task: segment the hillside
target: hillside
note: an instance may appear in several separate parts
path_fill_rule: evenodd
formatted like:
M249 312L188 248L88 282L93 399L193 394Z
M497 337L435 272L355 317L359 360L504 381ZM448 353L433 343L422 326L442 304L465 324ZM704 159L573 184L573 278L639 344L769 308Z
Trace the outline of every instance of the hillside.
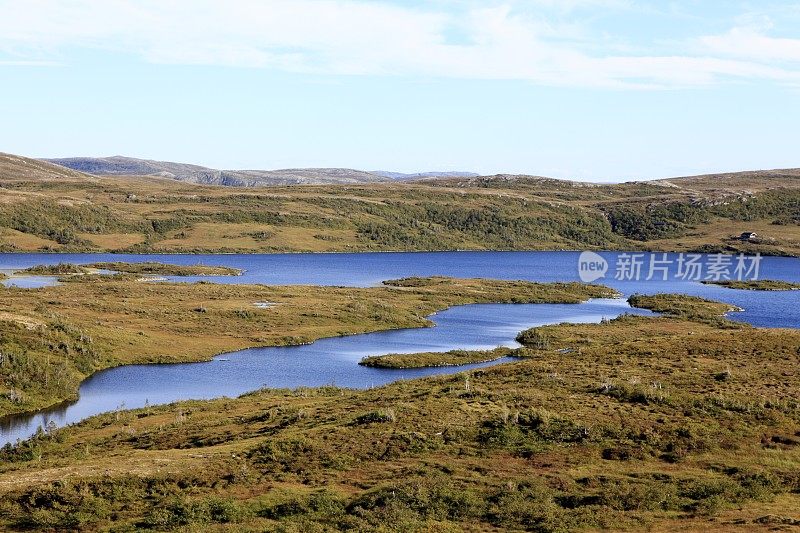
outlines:
M100 158L80 157L45 160L51 163L93 175L118 175L158 176L191 183L243 187L278 185L345 183L365 183L387 181L387 177L353 169L331 168L286 169L276 170L219 170L196 165L139 159L119 156Z
M0 152L0 180L4 186L16 182L53 181L57 180L68 181L93 181L90 176L82 172L45 161Z
M702 191L715 190L723 190L760 191L768 188L783 187L790 187L794 188L800 186L800 169L780 169L714 174L664 179L656 182L658 183Z
M592 249L738 251L800 256L800 182L797 170L754 172L616 184L591 184L530 176L512 175L427 179L336 184L257 187L222 187L206 183L188 183L164 176L134 175L94 176L23 157L5 155L0 162L0 251L250 252L493 249L516 250ZM745 241L738 238L744 232L755 232L759 237ZM221 176L207 178L214 184ZM124 166L119 172L136 170Z

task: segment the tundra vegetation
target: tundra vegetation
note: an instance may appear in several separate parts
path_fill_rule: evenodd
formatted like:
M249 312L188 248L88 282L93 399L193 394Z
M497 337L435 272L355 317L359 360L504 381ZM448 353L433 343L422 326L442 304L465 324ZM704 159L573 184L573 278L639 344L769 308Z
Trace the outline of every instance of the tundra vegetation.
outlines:
M773 291L800 290L800 284L781 280L722 280L718 281L705 281L702 283L720 286L733 289L746 290Z
M26 275L61 276L84 274L91 272L89 268L69 263L61 263L51 265L35 265L16 272L19 274Z
M539 284L527 282L442 278L412 278L373 288L165 283L142 283L127 275L102 276L70 275L66 284L35 290L0 286L0 415L40 408L75 397L80 381L96 370L127 363L205 360L218 353L256 346L300 344L326 337L397 328L432 326L426 315L450 306L471 303L578 303L587 299L614 295L607 287L574 283ZM266 308L255 306L259 301L275 304Z
M800 190L797 170L774 171L615 184L588 184L524 176L501 176L344 185L263 187L248 188L199 185L146 176L91 176L35 160L0 154L0 251L231 252L496 249L513 250L598 249L757 252L780 255L800 255ZM759 238L743 240L741 234L754 231Z
M99 262L86 265L90 268L105 270L110 270L116 272L135 274L165 275L180 276L237 276L242 274L242 270L230 267L205 265L201 264L189 265L181 265L167 264L156 262L137 262L133 263L125 262Z
M733 329L747 327L741 323L732 321L727 318L727 313L742 311L737 307L726 303L710 301L699 297L680 294L667 294L645 295L635 294L628 298L628 302L631 306L650 310L673 318L683 318L688 320L713 324L721 328L729 328Z
M753 328L725 318L732 306L680 295L635 296L629 303L661 313L659 317L625 316L599 324L542 326L521 332L515 362L360 391L335 388L255 391L236 399L193 401L104 414L67 428L48 427L28 441L0 449L0 530L84 530L471 531L673 530L772 531L800 526L800 332ZM613 249L800 254L800 188L796 169L608 185L579 184L519 175L386 184L235 188L184 184L157 177L90 176L33 160L0 154L0 251L248 252L473 249ZM70 283L34 290L0 287L0 414L20 413L74 397L79 381L96 370L126 363L199 360L243 347L294 344L329 336L431 324L425 316L452 305L483 302L574 303L611 293L599 286L410 277L373 288L294 287L136 282L137 273L118 269L119 275L99 276L90 271L52 273ZM405 362L435 364L431 354L412 354ZM447 355L466 361L488 356L485 351Z
M75 426L44 431L28 442L0 451L0 527L7 530L52 529L116 530L425 531L530 530L775 531L800 525L800 332L735 326L719 320L727 305L660 294L631 302L660 310L662 317L625 316L599 324L541 326L519 334L530 356L489 368L395 383L363 392L336 388L256 391L236 399L185 402L97 416ZM456 292L462 301L474 298L478 281L418 281L397 289L320 289L239 288L238 302L250 301L252 291L263 291L284 310L303 302L302 310L321 308L314 330L334 311L347 329L375 328L371 312L385 313L381 323L424 322L422 315ZM81 291L114 290L132 307L150 297L138 287L157 290L159 286L110 281ZM226 312L224 286L195 285L216 324ZM72 285L27 292L47 292L66 321L80 318L65 302ZM179 292L166 311L188 317L196 301ZM64 340L80 346L79 332L47 329ZM365 307L345 313L340 301ZM540 287L537 300L550 289ZM110 339L92 341L105 347Z
M423 352L404 354L388 354L364 357L359 363L360 365L379 368L394 368L398 369L446 366L458 366L466 364L494 361L506 357L524 357L522 350L501 347L491 350L452 350L445 352Z
M63 276L93 274L103 270L129 274L163 275L182 276L204 276L241 275L242 271L236 268L220 266L212 266L200 264L190 265L178 265L155 262L98 262L82 265L67 263L60 263L53 265L38 265L21 270L19 274Z

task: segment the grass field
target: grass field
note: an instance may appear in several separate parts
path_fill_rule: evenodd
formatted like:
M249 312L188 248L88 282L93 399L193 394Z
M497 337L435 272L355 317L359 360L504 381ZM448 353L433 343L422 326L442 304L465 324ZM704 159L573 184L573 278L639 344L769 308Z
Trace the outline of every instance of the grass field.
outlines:
M661 318L627 316L601 324L544 326L521 334L531 357L487 369L396 383L364 392L339 389L264 390L235 399L184 403L97 416L77 426L42 435L27 444L0 452L0 527L7 529L47 528L135 530L414 531L582 530L681 531L788 531L800 524L800 383L797 372L800 355L800 336L796 331L733 327L714 321L727 306L663 295L639 302L669 314Z

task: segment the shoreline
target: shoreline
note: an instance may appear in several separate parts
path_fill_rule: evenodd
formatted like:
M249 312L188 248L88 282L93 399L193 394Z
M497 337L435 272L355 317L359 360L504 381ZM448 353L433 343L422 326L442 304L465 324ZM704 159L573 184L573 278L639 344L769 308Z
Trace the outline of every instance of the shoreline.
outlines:
M36 254L47 255L154 255L172 256L235 255L251 256L262 255L336 255L359 254L413 254L436 253L531 253L535 252L550 253L558 252L569 253L579 253L585 251L591 251L599 253L668 253L672 254L689 253L707 255L719 253L726 255L737 255L741 253L748 255L753 255L757 253L765 257L800 258L800 252L796 254L765 251L746 252L733 250L717 252L692 249L681 250L677 249L633 248L628 247L615 249L587 247L583 248L532 249L448 249L414 250L372 250L306 251L301 250L289 251L196 251L124 251L120 250L106 251L63 251L49 250L27 251L14 250L10 251L0 251L0 255L32 255Z
M458 303L437 307L431 312L422 317L426 323L417 326L395 327L384 327L373 329L354 331L346 334L334 335L323 335L304 342L280 344L276 343L263 343L247 344L232 350L222 350L209 355L183 355L181 360L151 360L135 360L111 364L95 370L81 379L74 394L64 398L59 398L46 406L37 408L0 414L0 422L10 417L23 416L33 416L51 410L73 398L79 398L80 387L85 381L102 372L125 366L146 365L166 365L200 363L209 362L220 356L254 348L286 347L308 345L320 340L382 332L408 330L436 327L436 323L430 318L443 311L464 305L517 304L501 301ZM545 302L551 304L562 304L581 305L599 298L587 298L587 299L575 302ZM604 298L619 299L619 294L614 291ZM388 289L396 289L390 286L384 286Z

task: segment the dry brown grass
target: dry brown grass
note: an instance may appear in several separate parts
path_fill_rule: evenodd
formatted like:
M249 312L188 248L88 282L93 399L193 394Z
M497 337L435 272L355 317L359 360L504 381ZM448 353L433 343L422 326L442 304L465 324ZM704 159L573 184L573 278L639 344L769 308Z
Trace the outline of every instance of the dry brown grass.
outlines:
M329 388L293 391L263 391L235 399L183 403L116 415L103 415L39 441L0 466L6 528L26 516L25 500L43 492L66 500L66 510L83 509L82 528L108 527L108 515L90 514L86 502L98 497L114 510L116 525L141 526L150 514L177 496L199 503L213 496L232 500L243 513L232 522L188 522L185 527L313 529L382 526L390 530L462 528L476 530L764 531L787 528L797 516L800 462L800 407L797 403L800 333L787 330L720 330L712 325L669 318L628 317L597 325L565 325L542 328L552 345L521 361L457 375L399 382L373 390L353 391ZM343 507L312 508L306 500L324 488L334 493ZM161 491L141 499L140 479ZM47 519L65 520L49 505ZM388 499L369 499L384 493Z
M51 240L45 239L9 228L0 228L0 246L7 245L13 247L13 249L25 252L38 251L45 249L54 249L56 250L62 246Z

